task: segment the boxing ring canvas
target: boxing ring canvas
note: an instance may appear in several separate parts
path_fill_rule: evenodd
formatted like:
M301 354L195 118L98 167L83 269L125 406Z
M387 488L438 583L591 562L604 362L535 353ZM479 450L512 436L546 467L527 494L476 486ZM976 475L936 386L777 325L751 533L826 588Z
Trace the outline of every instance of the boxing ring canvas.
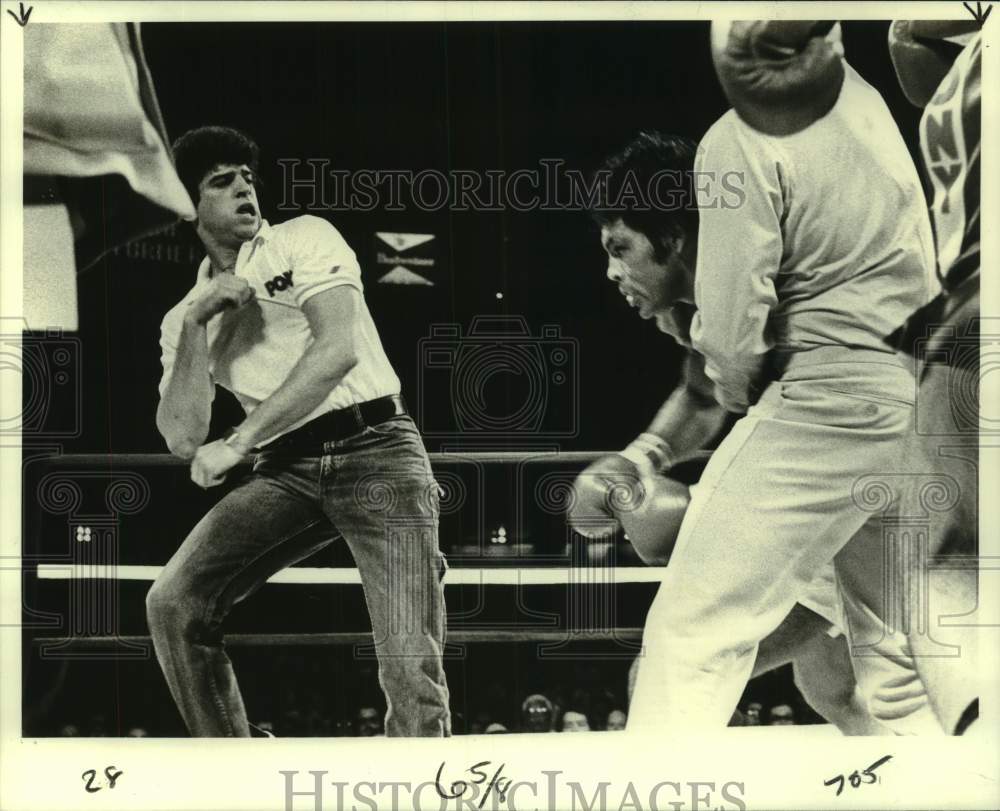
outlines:
M0 191L0 463L2 476L0 808L997 808L996 273L983 273L980 293L979 205L996 223L997 23L980 4L3 3ZM715 452L740 417L727 414L693 451L648 438L672 394L691 386L693 298L677 338L678 310L656 311L630 271L616 271L615 225L653 206L636 179L617 207L595 203L605 189L595 177L652 132L696 145L734 103L713 59L713 27L726 20L831 18L808 47L835 37L852 75L871 88L896 132L865 132L865 144L891 143L877 173L912 172L928 202L908 201L923 216L936 195L976 166L960 205L928 220L928 257L945 222L975 210L974 294L965 276L913 338L915 355L945 372L925 394L913 377L913 432L945 465L861 471L845 487L881 534L873 547L844 557L859 579L885 589L884 634L862 644L863 586L820 584L835 600L793 597L807 625L781 625L764 644L775 664L745 675L727 724L657 728L647 702L659 617L769 577L740 539L767 535L736 509L726 569L737 585L695 576L662 592L686 508L725 475ZM240 685L215 699L240 706L251 735L199 740L149 616L151 588L207 514L276 458L239 448L247 391L215 386L203 443L238 448L239 458L209 487L192 480L192 460L169 450L161 406L181 360L160 330L169 309L229 269L217 262L202 203L170 147L180 135L210 124L233 129L255 141L260 159L244 180L255 232L233 254L236 276L305 217L313 229L336 228L337 270L355 266L371 357L355 358L343 378L358 431L310 422L320 405L296 412L279 430L311 441L321 482L331 482L359 431L378 447L400 447L361 401L385 402L389 392L346 376L383 356L398 384L389 422L413 421L434 486L424 487L442 557L429 582L405 554L384 573L389 602L411 574L420 607L444 594L443 635L406 607L381 619L376 583L329 520L296 522L295 543L306 550L227 602L222 626L188 643L225 650ZM960 20L979 13L983 82L981 119L948 107L963 122L957 142L942 120L926 123L887 46L892 19ZM410 467L358 479L351 497L379 521L378 543L418 546L428 537L427 513L398 511ZM305 260L251 281L253 304L290 311L315 332ZM272 320L250 342L267 343L270 357L243 379L270 381L256 404L280 393L306 349ZM788 156L810 148L809 131L767 136L779 197L809 173ZM384 619L391 636L433 638L440 670L405 662L397 673L373 627ZM976 636L975 709L949 705L959 643ZM443 737L396 739L400 716L439 697ZM741 167L725 177L712 209L752 210L759 199ZM836 439L808 447L816 479L787 491L821 493ZM248 524L272 523L299 496L286 478ZM900 410L890 397L861 392L849 420ZM677 660L727 630L693 624ZM875 220L876 169L868 200L823 198L829 208L853 207ZM783 368L773 373L784 403L806 389ZM906 308L904 289L879 288L880 306ZM892 614L901 593L918 595L920 612ZM945 610L932 578L977 587L955 588ZM219 304L212 317L235 318L244 302ZM997 257L996 228L982 229L985 253ZM788 58L798 45L759 52L763 61ZM583 510L596 475L603 507ZM828 151L832 174L860 171ZM883 672L884 684L867 688L864 673Z

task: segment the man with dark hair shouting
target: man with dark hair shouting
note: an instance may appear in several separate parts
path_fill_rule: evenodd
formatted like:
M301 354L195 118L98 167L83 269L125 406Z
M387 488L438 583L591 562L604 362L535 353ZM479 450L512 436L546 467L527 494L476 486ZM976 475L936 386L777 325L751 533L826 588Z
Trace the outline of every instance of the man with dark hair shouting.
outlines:
M444 634L443 557L437 548L438 491L421 438L402 402L399 381L386 357L365 302L356 255L330 222L306 215L273 226L262 220L256 192L257 145L239 131L205 126L184 134L173 146L179 175L196 203L196 230L207 252L192 290L164 318L161 327L162 364L157 425L172 453L191 460L191 477L201 488L215 486L256 448L252 472L210 510L183 542L149 592L146 611L156 651L170 690L192 735L249 737L250 729L231 663L223 647L221 625L233 605L253 593L271 576L341 536L349 546L359 570L372 623L381 683L387 699L386 731L389 736L449 736L448 692L441 659ZM232 391L248 416L225 437L206 444L215 384Z

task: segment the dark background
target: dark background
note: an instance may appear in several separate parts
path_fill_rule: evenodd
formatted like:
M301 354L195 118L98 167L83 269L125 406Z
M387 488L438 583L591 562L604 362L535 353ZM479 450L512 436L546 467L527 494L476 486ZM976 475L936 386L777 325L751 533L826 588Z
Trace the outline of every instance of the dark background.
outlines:
M283 195L280 159L326 158L337 169L536 170L541 158L563 159L566 167L589 171L645 127L696 138L727 109L709 60L707 23L600 23L143 25L144 44L171 139L203 123L227 124L250 132L261 147L262 204L266 218L277 223L296 214L275 210ZM388 354L414 412L444 420L452 410L448 371L426 377L418 400L418 343L435 323L458 323L466 334L473 316L502 314L523 316L535 338L545 325L557 325L574 342L578 371L565 387L549 389L548 411L559 411L570 396L578 406L574 435L558 439L564 449L601 449L622 447L644 427L677 379L679 352L671 340L634 314L604 277L606 262L594 228L585 212L423 212L412 209L402 213L309 211L332 221L359 255L366 274L366 296ZM144 260L120 251L80 277L82 418L80 436L66 443L66 451L166 451L154 425L159 364L158 329L161 317L193 284L195 265ZM374 285L372 260L375 231L433 233L444 276L434 288ZM901 97L886 50L887 23L845 23L844 41L849 60L886 98L912 148L919 114ZM525 381L514 373L491 377L485 392L495 413L517 408L525 396ZM217 427L240 420L230 407L220 417ZM173 241L191 240L190 226L180 225ZM507 440L521 446L533 440L527 435Z
M326 159L336 169L534 170L542 158L563 159L566 168L588 172L644 128L698 138L727 108L709 60L707 23L602 23L144 25L145 48L171 138L202 124L225 124L248 131L261 145L261 199L265 217L276 223L302 212L276 211L283 194L279 159ZM681 353L671 340L635 316L604 276L606 261L594 227L584 211L423 212L412 208L403 212L308 212L330 219L361 258L369 307L421 427L454 412L448 369L421 378L420 343L436 324L457 324L465 334L477 315L523 316L535 346L544 327L556 325L577 364L565 386L547 391L547 422L564 431L555 441L568 450L620 448L644 428L677 380ZM77 530L103 520L108 483L131 469L110 454L167 451L155 428L161 318L191 287L200 253L189 225L117 251L79 278L80 331L59 344L44 339L44 355L71 375L50 390L57 402L32 402L33 412L55 423L39 427L57 443L25 450L25 561L78 562L99 552L76 541ZM41 659L32 635L67 635L73 601L101 584L27 579L25 591L25 729L30 734L54 734L70 720L88 734L121 734L134 723L166 736L184 732L154 660ZM360 702L380 702L371 668L352 661L350 649L285 651L267 648L234 653L253 720L302 711L301 698L321 711L326 728L279 725L279 734L328 734L332 719L352 716ZM574 689L611 690L621 705L627 660L543 663L527 645L470 646L470 657L446 662L454 711L470 719L484 707L509 724L526 693L541 690L565 702ZM525 543L556 566L572 541L560 514L510 513L535 484L494 470L465 472L456 467L478 508L442 516L441 540L454 565L509 565L518 561L462 559L455 546L475 546L504 522L514 543ZM189 529L226 489L202 492L190 484L184 466L138 470L150 485L150 501L131 515L111 515L113 553L119 564L163 564ZM363 631L368 622L359 587L269 586L235 610L226 629L231 632ZM884 95L912 152L916 146L918 113L899 92L885 46L888 23L845 23L844 40L849 62ZM372 265L375 231L434 233L436 287L377 285ZM565 617L574 598L559 586L514 595L510 589L447 591L451 618L472 611L478 621L523 623L525 609ZM107 463L55 463L82 485L83 503L73 511L39 508L41 482L53 468L50 452L102 454ZM142 601L149 581L123 581L111 587L120 634L145 634ZM766 703L793 702L802 719L810 719L786 669L751 683L746 696ZM642 625L654 585L611 588L617 627ZM511 373L490 378L487 393L494 414L519 408L526 381ZM221 393L213 430L239 422L238 406ZM334 544L307 565L351 565L345 546ZM506 447L526 449L539 439L529 431L502 438ZM156 251L178 246L182 261L155 259ZM428 449L439 450L442 440L427 435ZM499 682L508 697L490 698Z

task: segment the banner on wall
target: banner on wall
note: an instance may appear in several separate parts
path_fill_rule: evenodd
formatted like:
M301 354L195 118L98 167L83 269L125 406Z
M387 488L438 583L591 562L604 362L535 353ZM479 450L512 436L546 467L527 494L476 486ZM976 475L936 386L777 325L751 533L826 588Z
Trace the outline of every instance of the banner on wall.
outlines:
M436 235L423 233L389 232L375 232L374 261L374 271L378 284L409 286L435 286L438 282L441 270L439 266Z

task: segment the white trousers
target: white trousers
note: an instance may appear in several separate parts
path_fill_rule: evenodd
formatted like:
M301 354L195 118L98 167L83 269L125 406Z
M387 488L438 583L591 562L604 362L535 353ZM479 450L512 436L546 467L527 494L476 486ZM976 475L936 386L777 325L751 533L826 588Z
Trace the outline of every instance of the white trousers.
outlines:
M799 597L799 602L831 623L830 636L844 635L850 648L852 666L858 693L868 714L892 733L903 735L941 735L944 731L931 706L927 691L918 671L906 634L875 613L888 614L884 599L874 606L869 606L862 594L854 589L854 583L839 583L833 562L824 566ZM855 558L858 565L865 565L880 577L884 576L884 565L871 560L872 554L881 554L881 538L873 538L879 546L858 551L867 557L862 561ZM851 549L857 535L844 549ZM841 568L849 563L840 559Z
M629 714L629 731L676 729L708 731L726 726L751 673L758 643L777 627L817 575L852 538L882 533L886 504L872 504L872 489L892 493L905 471L905 439L911 429L915 383L911 373L888 354L839 350L838 356L852 361L823 362L821 353L807 353L821 362L796 361L766 390L758 403L735 425L710 460L693 494L670 561L648 615L644 635L644 654Z

